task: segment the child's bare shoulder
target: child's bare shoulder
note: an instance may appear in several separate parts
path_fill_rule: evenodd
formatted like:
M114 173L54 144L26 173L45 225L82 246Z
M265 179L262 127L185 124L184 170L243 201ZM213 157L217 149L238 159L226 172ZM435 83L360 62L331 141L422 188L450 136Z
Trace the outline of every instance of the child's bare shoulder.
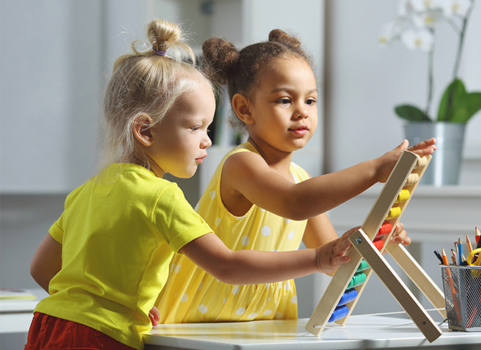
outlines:
M226 158L224 165L224 170L245 171L251 169L259 169L259 167L267 167L267 164L260 154L255 152L251 152L247 151L248 152L238 152L233 154Z

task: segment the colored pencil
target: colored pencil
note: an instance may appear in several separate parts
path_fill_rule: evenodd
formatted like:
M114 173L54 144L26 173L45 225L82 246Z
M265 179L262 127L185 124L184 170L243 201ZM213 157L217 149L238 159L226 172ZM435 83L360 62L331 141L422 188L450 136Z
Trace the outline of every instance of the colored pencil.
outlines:
M449 265L447 256L444 249L442 249L442 261L444 265Z
M437 257L441 264L444 264L443 258L442 257L439 252L440 251L434 250L434 253L436 257Z
M461 238L458 238L458 246L457 244L458 250L458 257L459 257L458 261L458 265L461 265L463 261L462 257L463 253L463 247L461 242Z
M456 265L457 265L457 257L455 252L454 249L451 249L453 264Z
M466 235L466 247L467 245L468 255L472 250L472 245L468 235Z

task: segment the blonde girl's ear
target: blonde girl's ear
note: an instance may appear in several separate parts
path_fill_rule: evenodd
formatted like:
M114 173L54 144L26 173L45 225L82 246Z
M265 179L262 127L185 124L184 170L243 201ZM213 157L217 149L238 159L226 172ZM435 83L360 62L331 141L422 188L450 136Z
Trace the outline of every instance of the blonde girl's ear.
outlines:
M153 144L153 139L151 129L154 124L153 119L147 114L143 113L135 117L132 127L135 139L143 145L143 146L148 147Z
M233 96L232 101L232 107L238 118L246 124L252 124L254 123L254 119L251 113L249 100L245 95L238 93Z

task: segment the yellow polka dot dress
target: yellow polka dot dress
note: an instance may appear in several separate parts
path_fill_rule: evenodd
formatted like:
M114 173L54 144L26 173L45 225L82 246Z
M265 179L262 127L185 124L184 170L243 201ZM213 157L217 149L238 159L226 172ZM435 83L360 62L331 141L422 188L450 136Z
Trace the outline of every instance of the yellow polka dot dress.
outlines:
M186 257L178 253L171 262L170 275L157 304L161 315L160 323L184 323L226 321L237 321L283 319L297 319L297 298L294 280L275 283L251 285L231 285L220 282L199 268ZM223 205L220 195L220 179L225 159L234 153L243 152L257 152L251 144L247 142L230 151L221 162L202 197L199 202L198 211L214 231L231 250L289 251L298 249L308 220L296 221L278 216L255 205L242 217L233 216ZM291 172L298 183L310 177L301 167L291 163Z

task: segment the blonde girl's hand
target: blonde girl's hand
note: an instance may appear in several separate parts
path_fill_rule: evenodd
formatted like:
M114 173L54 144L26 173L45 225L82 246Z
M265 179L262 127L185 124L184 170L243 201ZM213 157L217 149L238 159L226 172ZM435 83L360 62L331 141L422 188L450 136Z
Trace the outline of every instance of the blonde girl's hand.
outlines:
M160 313L158 309L154 306L153 306L149 313L149 317L153 326L157 326L160 319Z
M394 167L396 163L401 155L406 149L422 157L432 154L436 149L436 138L431 138L408 148L409 143L408 140L405 140L398 146L393 150L376 159L378 161L379 161L377 169L377 177L378 181L383 183L386 182Z
M336 239L316 248L316 252L317 264L318 268L321 273L329 273L337 269L341 265L348 262L350 258L344 254L346 254L351 244L348 238L361 227L353 228L344 233L340 238Z
M402 223L398 223L395 228L395 229L391 238L391 241L396 244L399 243L403 245L407 246L411 244L411 239L412 238L408 237L407 233L404 229L404 225Z

